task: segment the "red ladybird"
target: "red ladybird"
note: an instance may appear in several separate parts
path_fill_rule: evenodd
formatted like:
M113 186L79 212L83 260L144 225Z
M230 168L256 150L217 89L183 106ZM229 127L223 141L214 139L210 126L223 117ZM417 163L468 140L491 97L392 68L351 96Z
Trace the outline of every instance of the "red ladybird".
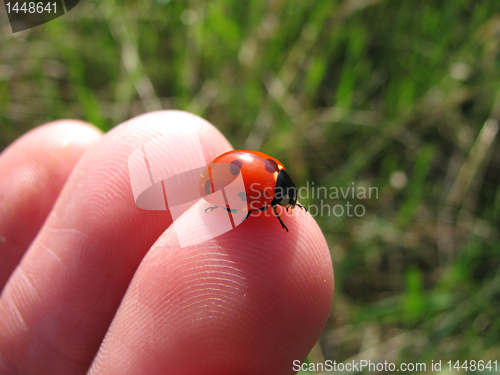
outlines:
M247 210L248 214L243 220L249 217L252 211L266 211L270 205L282 226L288 233L288 229L281 219L276 209L278 204L288 209L297 206L305 210L303 206L297 202L297 189L282 163L270 156L257 151L239 150L234 150L222 154L217 157L209 164L201 175L199 183L199 192L204 199L215 206L207 209L212 210L221 206L231 213L235 210ZM245 191L231 191L231 183L241 174L243 179ZM227 198L228 193L239 198L229 206ZM213 193L224 188L225 193L217 195Z

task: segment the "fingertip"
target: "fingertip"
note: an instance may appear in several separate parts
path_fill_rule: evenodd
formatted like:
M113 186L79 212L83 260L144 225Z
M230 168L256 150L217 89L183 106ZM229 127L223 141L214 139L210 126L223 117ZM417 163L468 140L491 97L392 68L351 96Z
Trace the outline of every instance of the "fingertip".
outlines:
M290 232L286 233L274 216L250 218L234 229L204 242L181 248L178 237L183 228L172 226L163 234L143 260L103 345L102 354L98 353L94 367L105 373L115 373L122 370L115 359L125 350L129 355L129 366L151 374L164 372L167 368L174 373L199 373L210 374L233 373L290 373L293 360L303 360L318 338L328 317L333 296L333 271L327 245L318 226L310 215L303 212L292 217L286 217ZM197 207L198 203L184 213L184 218L204 214ZM189 220L182 220L180 225L189 225ZM147 357L132 353L148 353Z
M69 120L59 120L42 125L23 135L2 152L0 156L0 189L1 193L0 198L0 289L4 285L48 215L57 197L74 166L86 150L99 140L102 132L90 124L81 121Z

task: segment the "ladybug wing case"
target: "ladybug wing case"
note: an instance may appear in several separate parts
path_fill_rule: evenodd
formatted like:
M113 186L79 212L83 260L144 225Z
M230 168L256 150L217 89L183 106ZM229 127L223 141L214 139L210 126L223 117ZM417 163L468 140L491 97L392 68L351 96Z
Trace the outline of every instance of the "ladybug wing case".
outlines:
M246 210L256 210L264 207L270 204L274 197L278 172L285 168L279 161L263 153L252 151L237 150L235 151L230 151L219 156L211 163L207 167L201 175L199 186L199 191L202 197L208 202L217 206L226 207L228 194L231 198L231 209ZM233 184L239 174L243 177L244 187L244 192L240 184ZM225 199L223 194L212 194L215 192L222 189L227 197ZM233 199L236 197L240 199Z

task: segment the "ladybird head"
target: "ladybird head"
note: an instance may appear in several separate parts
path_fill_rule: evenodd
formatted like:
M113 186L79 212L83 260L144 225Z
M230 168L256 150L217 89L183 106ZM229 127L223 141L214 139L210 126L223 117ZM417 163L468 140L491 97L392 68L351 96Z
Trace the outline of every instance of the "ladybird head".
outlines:
M278 174L276 184L275 194L274 198L274 202L284 207L288 210L288 208L293 209L297 204L297 190L292 180L286 171L287 170L282 169Z

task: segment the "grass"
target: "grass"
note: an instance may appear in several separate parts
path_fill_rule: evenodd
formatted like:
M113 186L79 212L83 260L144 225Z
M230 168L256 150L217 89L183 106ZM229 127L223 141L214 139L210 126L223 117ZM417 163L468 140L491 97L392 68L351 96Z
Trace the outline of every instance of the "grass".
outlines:
M146 111L171 108L191 111L213 122L237 148L259 149L276 157L288 166L298 186L335 187L377 187L378 199L324 199L324 205L362 204L367 212L361 217L326 215L316 217L328 241L335 267L336 289L333 311L317 347L312 350L309 361L366 359L416 363L443 360L492 360L500 358L500 243L498 239L500 212L498 125L500 114L500 3L496 1L452 0L415 2L390 0L246 1L183 2L164 0L119 3L85 0L65 16L29 31L12 34L4 13L1 17L0 78L0 147L4 147L21 134L42 123L61 118L81 118L107 130L125 120ZM301 201L309 205L320 205L318 198L306 197Z

